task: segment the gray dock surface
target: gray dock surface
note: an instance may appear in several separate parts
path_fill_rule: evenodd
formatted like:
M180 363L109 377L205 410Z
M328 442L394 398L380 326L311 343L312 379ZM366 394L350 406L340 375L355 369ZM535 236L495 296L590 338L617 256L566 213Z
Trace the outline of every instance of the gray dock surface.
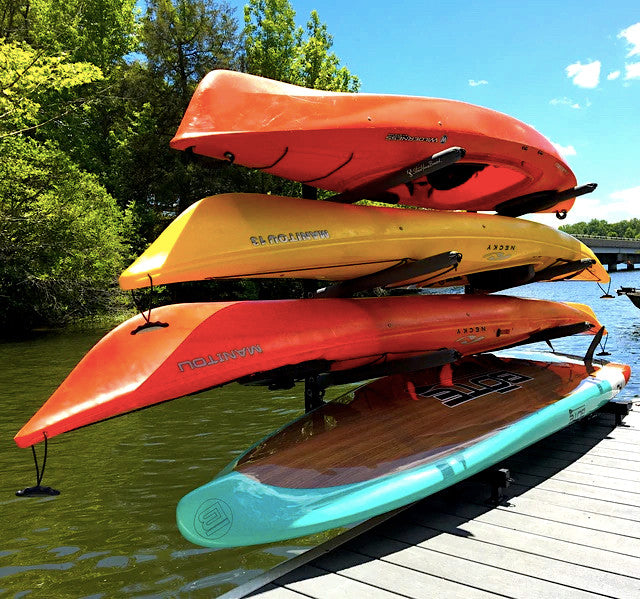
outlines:
M312 561L296 560L296 569L272 581L268 574L260 578L260 584L271 581L255 591L258 581L235 590L232 595L277 599L393 598L459 597L467 599L478 597L557 598L607 597L640 598L640 412L637 407L624 420L624 425L615 427L613 415L599 415L585 426L579 422L496 466L508 466L515 481L507 490L509 505L489 505L489 486L477 480L466 481L416 504L353 539L308 553Z

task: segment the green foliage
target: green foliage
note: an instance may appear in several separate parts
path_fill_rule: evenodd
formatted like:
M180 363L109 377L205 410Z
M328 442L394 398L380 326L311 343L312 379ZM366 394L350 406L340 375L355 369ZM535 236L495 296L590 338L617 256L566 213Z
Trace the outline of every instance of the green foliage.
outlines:
M245 56L247 72L265 77L311 88L335 91L356 92L359 87L359 80L345 67L340 67L340 62L336 55L330 52L333 45L333 38L328 32L325 24L321 23L317 11L312 11L306 26L306 32L295 24L295 12L288 0L250 0L245 7Z
M76 317L106 309L119 294L115 281L120 269L147 247L176 215L201 197L232 191L301 195L302 185L218 161L199 162L168 147L198 82L212 69L242 70L310 87L341 91L357 91L359 82L340 62L332 51L333 40L314 10L304 30L295 24L295 13L287 0L251 0L246 10L244 39L230 6L210 0L148 0L141 15L134 0L0 0L0 259L0 325L17 329L66 322ZM159 290L163 301L176 301L301 296L316 286L309 282L239 280L181 284Z
M0 37L10 41L24 41L34 48L45 51L50 54L67 54L72 62L89 62L107 72L114 66L122 62L124 57L136 48L136 0L24 0L0 0Z
M25 43L16 42L4 43L0 40L0 138L35 129L55 119L59 119L75 109L80 102L68 101L67 94L70 89L102 79L102 72L96 67L87 63L69 63L64 55L47 56L43 51L36 51Z
M14 136L0 141L3 159L0 163L0 307L0 326L5 330L64 322L74 317L85 315L108 305L116 274L122 266L123 247L120 239L122 216L114 200L97 181L96 177L82 171L51 143L42 144L22 136Z
M210 0L148 0L146 14L142 21L142 51L147 59L147 66L154 78L164 81L180 100L182 110L184 110L198 82L210 71L216 69L232 69L237 67L239 43L236 20L234 19L228 6L219 4Z
M616 237L640 239L640 219L633 219L620 221L616 223L609 223L605 220L593 219L588 222L581 222L570 225L564 225L559 227L560 230L574 235L592 235L606 237Z

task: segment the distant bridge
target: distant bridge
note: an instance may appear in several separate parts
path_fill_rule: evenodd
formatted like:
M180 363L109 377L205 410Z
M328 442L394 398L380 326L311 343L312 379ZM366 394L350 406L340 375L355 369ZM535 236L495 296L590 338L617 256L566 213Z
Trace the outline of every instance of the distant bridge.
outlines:
M588 235L572 235L591 248L603 265L605 265L610 272L618 269L618 264L623 264L625 269L634 270L636 264L640 264L640 239L625 238Z

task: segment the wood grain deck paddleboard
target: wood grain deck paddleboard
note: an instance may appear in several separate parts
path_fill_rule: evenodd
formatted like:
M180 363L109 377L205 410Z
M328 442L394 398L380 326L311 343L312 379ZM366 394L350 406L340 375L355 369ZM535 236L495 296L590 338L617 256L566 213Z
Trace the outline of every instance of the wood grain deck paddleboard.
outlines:
M533 128L508 115L467 103L444 99L388 95L340 93L309 89L241 73L220 70L209 73L198 86L175 136L171 142L173 148L240 164L323 189L344 192L360 189L402 169L409 172L416 163L450 148L459 147L467 151L462 160L430 175L390 189L383 199L438 209L500 210L515 198L575 188L575 175L550 142ZM575 200L570 196L547 206L531 204L527 212L569 210Z
M14 437L20 448L29 446L61 433L128 412L241 379L249 381L279 380L294 381L317 373L344 371L416 356L444 348L466 355L505 347L550 334L557 336L583 331L596 332L601 326L589 306L503 296L433 295L354 299L313 299L182 304L158 307L149 315L133 317L113 330L94 346L45 403Z
M197 202L175 219L159 237L119 278L122 289L133 289L150 285L205 279L251 277L288 277L338 281L353 279L425 260L445 252L457 252L463 257L455 269L447 263L434 272L403 275L388 286L412 284L423 286L482 285L484 275L494 270L492 279L505 286L538 280L558 280L563 278L607 282L609 276L592 251L577 239L554 228L526 220L487 214L369 207L285 197L235 193L210 197ZM588 268L580 268L582 260L593 262ZM513 282L511 272L519 277ZM573 263L575 268L562 270Z
M623 388L631 373L627 365L600 362L588 371L583 361L557 354L512 352L505 356L485 355L466 358L447 367L383 378L333 401L300 418L256 444L209 483L187 494L177 506L177 523L183 535L193 543L214 548L269 543L352 524L418 500L482 470L600 408Z

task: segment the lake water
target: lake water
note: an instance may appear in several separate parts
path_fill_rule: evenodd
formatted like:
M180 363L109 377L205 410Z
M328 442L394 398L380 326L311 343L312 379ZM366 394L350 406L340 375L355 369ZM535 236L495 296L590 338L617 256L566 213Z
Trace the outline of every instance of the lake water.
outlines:
M215 597L335 534L331 533L268 546L223 550L206 549L189 544L179 533L175 524L175 505L184 494L205 482L251 444L303 412L302 387L284 393L234 385L174 401L57 437L49 443L49 458L43 483L63 491L57 498L17 498L15 490L36 484L31 451L18 449L11 438L105 331L42 334L27 341L0 343L0 503L2 514L0 529L0 595L19 597L141 597ZM606 347L612 360L629 363L635 371L622 395L640 399L640 312L625 296L606 301L595 282L534 283L508 292L513 295L589 303L610 332ZM578 336L554 341L556 350L583 355L592 337ZM613 273L612 291L621 286L640 286L640 272Z

